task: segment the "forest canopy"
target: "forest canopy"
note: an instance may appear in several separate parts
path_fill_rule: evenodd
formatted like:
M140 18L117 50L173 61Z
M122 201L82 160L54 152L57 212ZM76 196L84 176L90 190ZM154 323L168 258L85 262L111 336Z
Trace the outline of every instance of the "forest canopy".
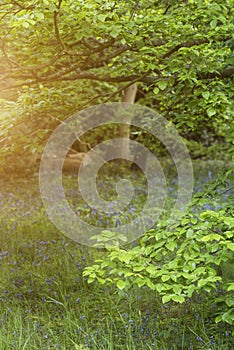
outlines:
M41 0L20 1L4 0L0 6L0 93L2 113L1 122L1 141L2 145L1 162L5 163L11 154L18 154L21 159L29 153L41 152L48 135L61 120L86 107L105 102L119 101L121 92L133 83L138 85L137 101L142 104L154 108L173 122L180 132L190 143L190 149L195 157L202 157L206 152L204 148L228 142L224 148L229 149L233 130L233 78L234 72L233 1L129 1L125 0L117 1L94 0L82 1L60 0L55 1Z

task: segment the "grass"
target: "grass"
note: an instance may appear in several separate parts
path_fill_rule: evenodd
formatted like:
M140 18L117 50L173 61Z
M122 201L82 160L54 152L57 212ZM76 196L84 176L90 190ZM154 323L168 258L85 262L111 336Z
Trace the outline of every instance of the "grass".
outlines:
M76 243L61 235L48 219L40 201L36 178L32 180L19 180L15 182L4 182L0 194L1 213L0 218L0 240L1 248L0 255L1 275L0 298L0 349L47 350L116 349L134 349L139 350L153 349L162 350L187 349L226 350L234 348L234 342L231 326L224 323L214 324L214 306L207 296L199 295L182 305L172 304L163 305L153 292L143 288L132 290L126 294L119 294L116 289L98 285L89 285L82 275L83 269L101 255L106 253Z

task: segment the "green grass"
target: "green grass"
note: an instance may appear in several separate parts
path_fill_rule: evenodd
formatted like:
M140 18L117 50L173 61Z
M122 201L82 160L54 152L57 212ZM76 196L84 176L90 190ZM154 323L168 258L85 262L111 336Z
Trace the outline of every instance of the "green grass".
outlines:
M234 348L234 343L231 326L223 323L215 324L214 319L215 310L211 299L204 295L198 295L182 305L173 304L163 305L153 292L143 288L132 290L126 294L119 294L116 289L98 285L89 285L82 276L83 269L105 252L79 245L60 234L48 219L40 202L36 178L34 180L3 183L0 195L1 212L0 219L0 241L1 247L0 256L1 274L0 297L0 350L20 349L27 350L52 350L111 349L155 349L159 350L184 349L228 350Z

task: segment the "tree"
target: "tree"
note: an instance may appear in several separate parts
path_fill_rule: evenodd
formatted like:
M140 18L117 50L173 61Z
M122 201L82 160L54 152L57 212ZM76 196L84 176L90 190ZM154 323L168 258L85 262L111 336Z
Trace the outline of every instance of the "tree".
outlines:
M1 10L0 95L4 100L16 100L14 121L4 118L5 131L22 121L27 124L28 131L27 138L33 146L25 145L25 139L12 142L4 131L4 159L9 156L9 152L25 149L35 151L36 144L45 142L47 133L62 119L86 106L102 102L119 100L118 94L136 81L144 98L143 102L163 113L174 122L184 136L198 142L199 138L206 146L214 142L214 136L223 139L231 132L233 87L232 82L234 70L233 63L233 1L141 1L131 2L124 0L117 2L94 0L84 1L59 0L55 1L41 0L31 0L23 1L5 0L0 6ZM14 109L12 104L5 106L6 110Z
M193 96L193 104L188 111L192 108L198 113L203 109L207 118L224 111L224 107L229 104L231 95L225 94L225 89L234 73L233 60L233 15L232 10L233 1L187 1L147 1L135 2L123 1L115 2L91 0L85 2L65 0L52 1L44 0L33 0L22 3L8 0L1 5L2 16L1 23L1 69L2 91L18 89L21 93L24 86L47 87L57 83L85 80L109 83L141 82L154 89L154 95L157 96L160 109L164 110L166 101L166 110L184 108L184 104L180 99L184 98L189 101ZM210 98L209 91L220 91L216 100ZM204 104L195 109L194 100L201 100L202 96ZM167 102L172 98L172 103Z

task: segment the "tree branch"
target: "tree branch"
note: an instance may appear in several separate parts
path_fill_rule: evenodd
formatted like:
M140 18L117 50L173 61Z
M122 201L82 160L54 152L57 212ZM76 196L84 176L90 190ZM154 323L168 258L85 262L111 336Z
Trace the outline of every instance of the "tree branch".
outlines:
M180 48L186 47L189 48L193 46L200 45L206 43L210 42L209 41L208 39L201 39L197 40L194 40L190 42L185 42L177 45L173 47L167 52L163 55L162 55L160 59L161 61L165 59L170 57L173 53L177 52Z
M74 43L69 45L69 46L73 46L79 44L80 42L85 45L88 49L95 53L101 52L105 49L109 47L115 43L115 39L113 38L110 39L112 40L109 40L103 43L98 43L98 46L95 47L91 44L90 44L86 38L84 38L80 41L78 41ZM97 40L95 40L96 45L97 44ZM92 40L92 38L89 39Z
M15 84L10 87L6 88L0 89L0 91L6 91L14 89L19 88L27 84L28 86L36 85L40 83L48 83L61 81L65 81L86 80L84 79L103 82L116 83L127 82L131 85L134 82L142 82L148 84L154 84L162 78L159 76L151 76L147 74L141 75L135 75L112 77L108 74L101 76L99 76L91 72L82 72L71 76L65 77L61 77L60 75L49 77L40 77L34 78L30 75L24 75L20 78L25 80L21 83ZM209 73L203 72L197 74L198 79L203 80L218 78L226 79L228 78L232 78L234 74L234 67L232 67L223 70L223 71ZM27 83L24 81L28 79Z
M65 45L62 40L60 35L58 23L58 17L59 11L54 11L53 20L54 18L54 26L55 34L57 41L62 47L65 51L66 50ZM58 9L59 9L61 4L61 0L60 0L59 5Z
M198 78L202 80L220 78L224 78L222 79L228 78L232 78L230 77L234 76L234 67L230 67L223 70L224 71L210 72L202 72L197 74Z
M160 58L160 62L161 62L165 59L170 57L172 54L176 52L181 48L186 47L184 48L189 48L193 46L196 46L211 42L211 39L203 38L205 39L201 39L193 40L188 42L184 42L173 47L167 52L163 55ZM226 41L231 39L233 37L229 36L227 37L223 37L218 39L217 41Z

